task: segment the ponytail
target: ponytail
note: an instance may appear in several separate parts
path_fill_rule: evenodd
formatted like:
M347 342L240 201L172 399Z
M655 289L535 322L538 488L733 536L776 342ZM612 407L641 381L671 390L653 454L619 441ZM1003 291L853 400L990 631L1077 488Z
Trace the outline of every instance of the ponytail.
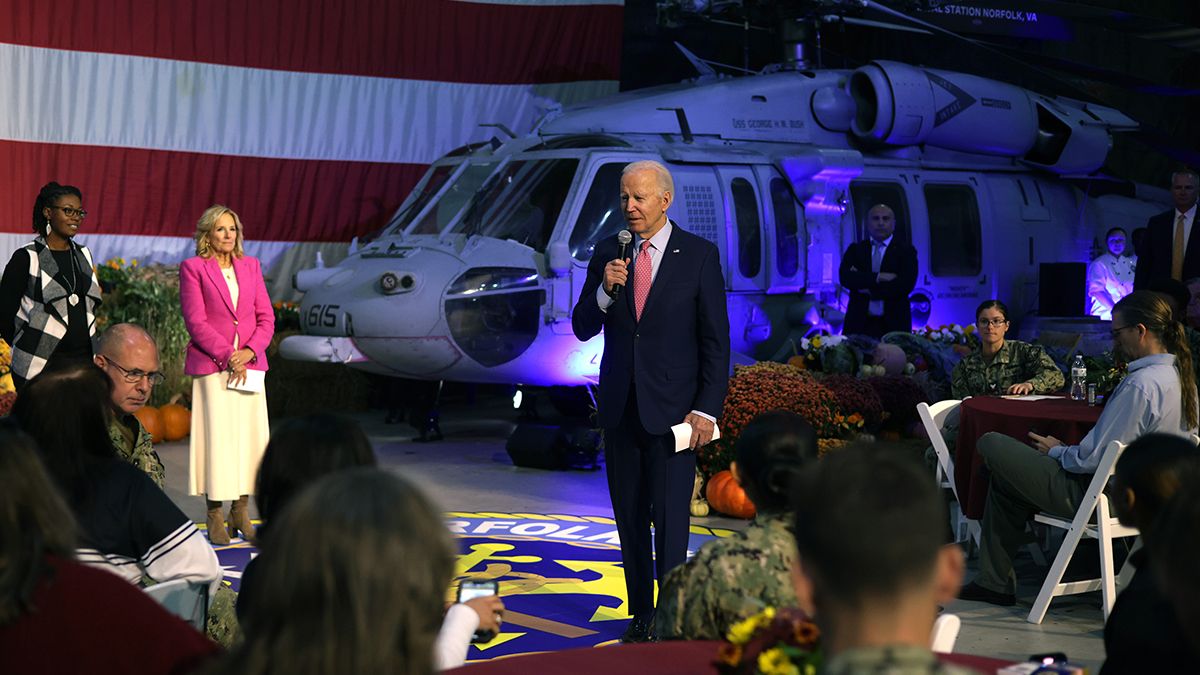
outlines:
M1163 336L1164 345L1175 357L1175 364L1181 387L1181 403L1183 416L1188 429L1194 429L1200 426L1200 412L1197 407L1198 401L1197 387L1193 362L1194 357L1188 345L1184 326L1175 320L1165 329Z

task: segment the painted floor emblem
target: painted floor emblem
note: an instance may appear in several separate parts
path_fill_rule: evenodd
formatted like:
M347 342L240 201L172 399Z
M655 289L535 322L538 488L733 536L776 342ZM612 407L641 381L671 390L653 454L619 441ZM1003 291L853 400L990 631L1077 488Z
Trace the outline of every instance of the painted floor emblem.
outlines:
M448 600L453 598L462 579L497 580L507 611L502 633L485 645L471 645L467 660L481 660L517 654L604 645L617 639L628 621L627 602L618 540L612 518L555 514L472 512L454 512L447 514L447 525L458 541L459 555ZM238 589L242 570L255 549L246 543L217 548L218 557L234 590ZM727 536L733 532L692 525L688 555L705 542L719 536Z

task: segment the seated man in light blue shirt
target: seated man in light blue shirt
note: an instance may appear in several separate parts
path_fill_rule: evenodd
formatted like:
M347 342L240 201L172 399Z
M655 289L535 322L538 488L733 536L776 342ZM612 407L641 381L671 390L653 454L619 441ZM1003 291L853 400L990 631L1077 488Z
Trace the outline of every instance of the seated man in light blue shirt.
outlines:
M976 445L991 472L980 540L980 571L973 582L963 588L959 598L1006 606L1015 605L1013 557L1024 540L1025 523L1036 513L1041 512L1072 519L1098 465L1104 448L1113 440L1127 444L1147 433L1194 434L1198 418L1196 381L1182 324L1173 320L1170 306L1161 295L1148 291L1137 291L1118 302L1113 311L1112 332L1114 351L1128 359L1128 374L1113 392L1095 426L1078 445L1067 445L1053 437L1029 433L1029 445L998 433L985 434Z

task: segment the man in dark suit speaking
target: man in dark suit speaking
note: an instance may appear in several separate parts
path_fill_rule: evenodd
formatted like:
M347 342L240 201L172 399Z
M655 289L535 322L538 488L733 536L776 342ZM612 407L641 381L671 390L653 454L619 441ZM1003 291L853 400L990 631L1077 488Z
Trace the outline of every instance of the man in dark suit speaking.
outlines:
M1153 281L1166 278L1172 278L1178 281L1186 281L1200 276L1200 237L1192 236L1197 210L1197 173L1189 169L1175 172L1172 176L1171 191L1174 208L1150 218L1135 270L1134 290L1146 290Z
M622 211L633 240L626 251L614 237L597 243L572 320L575 335L584 342L604 329L604 346L597 402L599 424L605 431L606 471L621 549L632 619L621 640L633 642L653 639L654 579L663 580L670 569L685 561L689 531L689 502L695 474L695 449L711 440L726 392L730 355L730 342L724 285L717 246L672 224L665 214L675 195L670 172L659 162L638 161L627 166L622 174L620 189ZM685 422L691 425L690 449L677 453L670 427ZM651 522L655 533L651 549Z
M895 217L893 210L886 205L878 204L870 209L867 216L868 239L850 245L844 253L839 270L840 283L851 292L843 327L843 334L863 334L878 338L890 331L911 331L911 312L909 295L914 289L917 277L917 251L909 244L894 237Z

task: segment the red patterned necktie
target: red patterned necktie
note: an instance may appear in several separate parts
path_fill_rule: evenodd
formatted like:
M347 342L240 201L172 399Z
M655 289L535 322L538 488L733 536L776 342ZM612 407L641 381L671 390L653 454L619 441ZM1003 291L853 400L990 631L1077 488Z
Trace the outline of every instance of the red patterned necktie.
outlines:
M635 317L640 320L650 289L652 280L651 242L647 238L641 244L638 257L635 262L634 285Z

